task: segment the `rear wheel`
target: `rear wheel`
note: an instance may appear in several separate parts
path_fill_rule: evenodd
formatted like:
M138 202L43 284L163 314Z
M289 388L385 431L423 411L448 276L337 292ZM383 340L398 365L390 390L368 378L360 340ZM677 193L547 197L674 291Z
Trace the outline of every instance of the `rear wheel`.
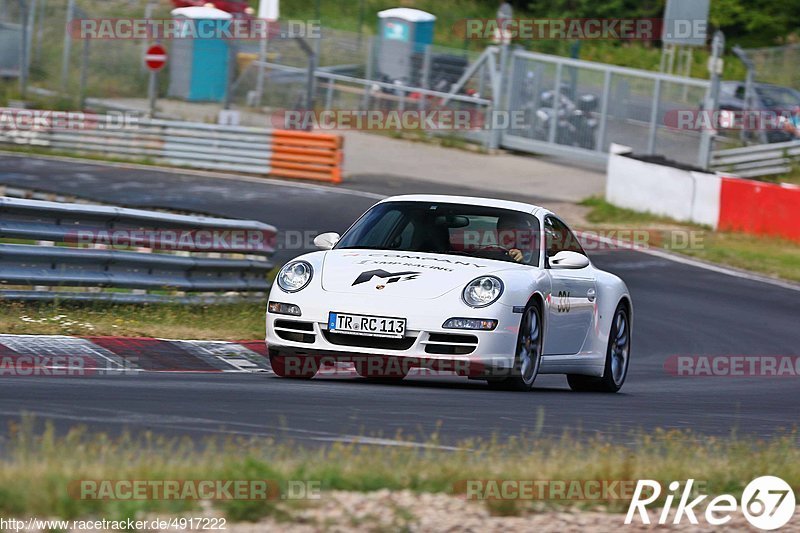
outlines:
M514 367L510 376L500 380L489 380L489 386L505 390L530 391L538 374L543 348L543 334L541 305L535 300L527 305L523 314L520 325L520 329L517 342Z
M595 377L576 375L567 375L569 387L574 391L581 392L598 392L615 393L619 391L624 383L628 372L631 343L631 333L630 316L626 306L621 302L615 313L611 327L603 377L599 378Z

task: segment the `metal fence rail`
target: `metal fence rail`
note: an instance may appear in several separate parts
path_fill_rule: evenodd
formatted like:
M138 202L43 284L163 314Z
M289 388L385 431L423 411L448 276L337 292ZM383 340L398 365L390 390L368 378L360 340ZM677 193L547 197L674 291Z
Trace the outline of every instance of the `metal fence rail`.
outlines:
M490 148L501 147L519 151L557 155L597 162L606 161L611 142L634 147L638 153L659 154L682 163L695 165L708 159L701 153L701 132L677 129L669 118L680 111L700 109L711 87L708 81L512 49L507 51L491 46L479 56L464 55L464 64L435 80L430 78L442 69L428 67L407 77L381 80L371 68L361 78L320 70L315 71L314 98L319 108L327 110L379 110L384 112L428 109L469 111L477 127L434 132L481 143ZM295 109L306 87L305 68L273 62L253 61L249 68L267 70L267 82L275 89L264 94L265 104L274 109ZM584 111L579 107L587 97L595 103ZM507 114L510 125L505 125L496 114ZM386 48L387 44L376 40L375 44Z
M698 164L700 137L698 132L671 128L667 116L679 110L698 109L710 87L709 81L519 50L514 50L511 55L507 85L508 109L526 110L525 128L504 132L501 143L504 147L534 152L549 153L590 160L606 161L611 142L633 147L637 153L662 155L682 163ZM589 114L596 121L556 121L541 110L553 107L553 94L561 94L563 101L555 106L561 114L583 98L592 97L598 107Z
M712 157L712 169L719 172L729 172L741 177L754 177L784 174L791 172L793 163L800 162L800 140L791 142L758 145L713 152Z
M225 126L186 122L142 119L128 124L116 125L113 118L99 116L91 118L91 124L57 124L47 127L28 129L13 129L7 125L0 126L0 143L23 144L50 148L57 150L99 153L111 156L145 158L166 164L210 170L233 171L267 175L271 170L270 164L273 130L257 128Z
M119 125L119 118L99 115L83 116L76 114L73 121L69 115L61 116L50 124L21 127L11 121L0 121L0 143L34 146L72 152L98 153L119 158L142 158L169 165L201 169L328 181L336 183L341 181L342 152L343 144L341 137L335 135L261 128L231 126L153 119L139 119ZM17 122L23 122L24 111L6 110L18 114Z
M0 244L0 283L6 290L0 291L0 299L62 299L139 301L178 300L184 302L195 299L208 300L210 293L236 293L240 295L266 292L271 287L265 275L274 267L270 259L277 230L272 226L258 222L183 215L107 206L61 203L0 197L0 239L14 239L11 243ZM115 292L98 292L112 288Z

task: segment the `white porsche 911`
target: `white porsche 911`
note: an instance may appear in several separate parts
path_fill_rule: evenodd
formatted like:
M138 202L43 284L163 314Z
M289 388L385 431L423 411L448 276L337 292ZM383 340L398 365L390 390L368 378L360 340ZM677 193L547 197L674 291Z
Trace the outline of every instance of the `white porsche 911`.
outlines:
M566 374L571 388L577 391L618 392L626 379L631 353L632 301L622 279L594 267L573 233L557 216L543 208L518 202L451 196L411 195L384 199L361 216L343 236L329 232L314 239L320 249L289 262L280 271L271 290L266 319L266 340L273 371L281 377L312 378L323 364L351 361L361 377L402 380L412 368L452 372L507 389L530 390L538 374Z

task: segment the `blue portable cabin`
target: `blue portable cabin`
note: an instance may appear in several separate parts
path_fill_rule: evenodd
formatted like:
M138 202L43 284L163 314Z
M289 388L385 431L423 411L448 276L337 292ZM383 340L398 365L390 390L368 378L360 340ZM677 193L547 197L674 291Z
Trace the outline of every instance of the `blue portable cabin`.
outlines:
M393 8L379 12L379 36L385 40L396 40L414 44L414 52L424 52L425 47L433 42L436 15L421 10L409 8Z
M409 8L391 8L378 13L379 23L378 31L377 70L380 76L395 80L411 81L413 77L413 56L424 54L426 47L433 43L436 16L432 14L421 10Z
M174 18L179 21L181 34L187 37L174 39L172 43L170 57L170 73L169 96L197 102L220 102L224 100L227 87L227 78L230 59L230 43L220 36L225 32L215 31L215 27L228 24L232 17L230 13L210 7L188 7L175 9L171 12Z

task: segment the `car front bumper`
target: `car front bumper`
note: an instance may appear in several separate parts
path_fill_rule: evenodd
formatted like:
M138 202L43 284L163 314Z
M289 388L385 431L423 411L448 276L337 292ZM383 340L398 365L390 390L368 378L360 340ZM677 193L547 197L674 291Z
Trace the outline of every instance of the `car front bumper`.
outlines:
M401 305L389 300L371 299L345 304L337 302L332 309L328 303L278 292L270 297L271 302L291 303L300 307L301 316L266 313L266 341L272 356L324 357L339 361L352 361L378 357L404 360L407 366L453 371L474 377L510 370L513 366L521 314L514 313L514 309L498 303L483 309L470 309L461 303L449 304L434 300L403 301ZM393 339L333 333L328 330L329 312L347 313L406 319L406 333L402 339ZM443 329L443 325L449 318L472 318L497 320L497 327L493 330ZM413 309L412 313L398 309Z

